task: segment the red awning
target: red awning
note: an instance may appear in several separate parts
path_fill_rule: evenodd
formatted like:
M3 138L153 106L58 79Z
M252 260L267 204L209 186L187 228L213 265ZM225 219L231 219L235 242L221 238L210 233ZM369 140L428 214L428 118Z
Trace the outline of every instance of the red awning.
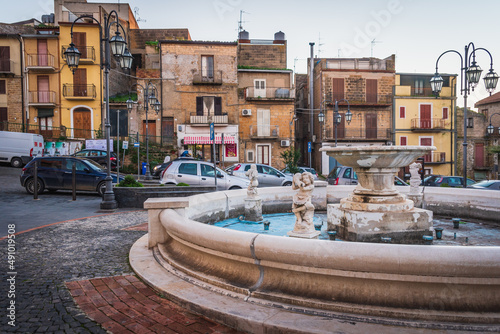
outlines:
M194 144L212 144L212 141L210 140L210 136L185 136L184 139L184 143L185 145ZM224 144L234 144L235 140L234 136L232 136L224 135ZM221 144L222 140L220 135L216 136L215 137L215 144Z

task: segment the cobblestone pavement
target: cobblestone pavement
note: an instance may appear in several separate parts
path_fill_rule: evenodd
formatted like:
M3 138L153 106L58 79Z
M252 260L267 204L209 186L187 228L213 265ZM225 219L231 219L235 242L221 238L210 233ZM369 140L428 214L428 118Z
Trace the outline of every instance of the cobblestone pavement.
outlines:
M0 283L0 303L1 313L0 332L33 333L107 333L100 325L88 317L77 305L65 284L69 282L90 280L95 278L121 276L130 277L133 273L128 263L128 253L133 243L146 233L140 229L124 230L127 228L147 222L147 214L144 210L126 213L112 214L67 222L16 235L15 239L15 262L8 263L6 255L2 257L0 268L3 278ZM15 327L11 326L7 323L11 321L5 312L12 301L15 301ZM8 239L2 239L0 243L1 254L6 254L9 246ZM15 281L8 282L4 277L10 278L9 272L15 272ZM15 292L15 298L9 295L9 291ZM9 268L12 263L14 268Z

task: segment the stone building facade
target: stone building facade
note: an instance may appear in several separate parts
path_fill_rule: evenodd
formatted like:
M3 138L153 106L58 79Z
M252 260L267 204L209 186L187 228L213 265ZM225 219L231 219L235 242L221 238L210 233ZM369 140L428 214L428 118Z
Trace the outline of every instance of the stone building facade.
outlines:
M298 112L299 128L303 125L310 127L311 113L313 122L312 127L313 133L309 132L301 141L301 152L304 157L308 156L308 147L307 142L311 142L311 162L306 159L305 163L310 164L324 175L337 165L335 160L320 152L319 149L324 146L334 146L336 141L338 146L355 144L360 145L384 145L393 141L392 125L393 87L395 83L395 54L384 59L370 58L319 58L314 60L313 101L313 107ZM336 104L342 117L335 132L334 117ZM345 115L349 108L353 118L350 123L346 121ZM326 117L321 125L317 116L321 113ZM308 77L311 71L308 67Z

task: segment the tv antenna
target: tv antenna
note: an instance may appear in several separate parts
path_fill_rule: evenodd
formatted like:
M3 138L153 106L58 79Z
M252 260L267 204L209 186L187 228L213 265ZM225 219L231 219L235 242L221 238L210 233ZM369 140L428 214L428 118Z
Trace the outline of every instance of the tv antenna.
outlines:
M248 21L243 21L242 19L243 13L247 14L251 14L242 10L240 10L240 18L238 22L238 39L239 37L239 33L244 30L242 24L246 22Z
M139 15L139 9L140 8L136 7L134 9L134 15L136 19L136 22L146 22L146 20L145 19L141 19L138 15Z
M318 58L321 58L321 54L322 50L321 51L321 46L325 44L323 43L321 43L321 35L319 32L318 43Z
M373 50L375 43L383 43L380 41L376 41L375 38L371 41L371 56L373 59Z

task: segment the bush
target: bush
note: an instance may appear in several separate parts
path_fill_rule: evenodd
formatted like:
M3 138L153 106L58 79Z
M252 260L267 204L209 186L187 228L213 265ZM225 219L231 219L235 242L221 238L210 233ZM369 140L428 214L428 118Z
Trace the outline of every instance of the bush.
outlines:
M141 182L136 181L134 177L130 175L128 175L116 186L123 187L143 187L143 184L139 183Z
M177 186L185 186L183 187L188 186L190 185L185 183L180 182L182 183L178 183Z

